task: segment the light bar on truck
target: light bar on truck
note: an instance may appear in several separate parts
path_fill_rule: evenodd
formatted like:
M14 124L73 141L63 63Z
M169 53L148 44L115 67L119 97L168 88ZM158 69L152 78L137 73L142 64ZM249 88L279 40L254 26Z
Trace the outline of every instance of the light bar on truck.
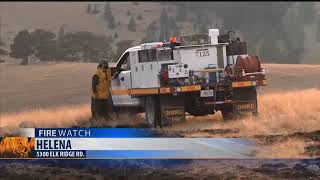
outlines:
M170 40L171 43L177 43L177 38L175 37L171 37Z
M149 49L158 48L163 46L163 43L161 42L155 42L151 43L145 43L140 45L141 47L141 49Z

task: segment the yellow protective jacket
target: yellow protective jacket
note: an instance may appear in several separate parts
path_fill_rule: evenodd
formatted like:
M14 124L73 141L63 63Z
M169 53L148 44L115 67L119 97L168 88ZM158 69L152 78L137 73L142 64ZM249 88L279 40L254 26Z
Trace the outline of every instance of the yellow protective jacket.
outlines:
M110 90L112 77L111 74L111 70L109 69L105 72L100 68L98 68L95 75L97 75L99 78L99 82L96 86L97 93L93 92L93 94L94 98L99 99L106 99L110 98Z

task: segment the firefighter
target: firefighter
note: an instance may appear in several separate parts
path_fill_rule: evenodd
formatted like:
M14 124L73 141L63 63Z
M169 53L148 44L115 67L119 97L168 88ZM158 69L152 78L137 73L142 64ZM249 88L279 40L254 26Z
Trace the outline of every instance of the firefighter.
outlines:
M103 118L107 120L110 116L108 111L112 110L112 103L110 90L112 77L110 68L109 67L107 61L101 61L98 66L96 73L93 75L92 80L92 91L91 104L92 118Z

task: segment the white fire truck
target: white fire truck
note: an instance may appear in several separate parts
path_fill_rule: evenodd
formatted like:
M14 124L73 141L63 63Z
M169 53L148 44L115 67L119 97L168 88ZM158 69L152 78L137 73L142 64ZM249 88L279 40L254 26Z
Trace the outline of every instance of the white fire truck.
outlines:
M234 32L231 31L223 35L219 35L219 29L210 29L208 34L200 34L196 35L175 37L171 38L170 42L160 42L146 43L127 49L122 55L116 63L116 67L112 67L112 73L116 76L112 81L112 97L115 109L119 112L123 110L137 112L145 112L147 121L151 126L158 127L167 126L177 122L182 122L186 120L186 113L196 116L200 116L212 114L218 111L222 112L224 119L231 119L243 114L252 113L256 115L258 112L257 99L257 86L266 86L265 71L261 66L261 61L259 57L248 55L246 48L246 42L241 42L239 38L234 38Z

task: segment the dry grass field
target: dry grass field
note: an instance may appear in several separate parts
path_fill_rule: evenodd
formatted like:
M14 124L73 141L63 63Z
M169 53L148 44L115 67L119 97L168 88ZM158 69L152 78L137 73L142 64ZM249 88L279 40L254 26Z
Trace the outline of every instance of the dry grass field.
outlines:
M182 132L191 137L202 136L221 136L221 134L216 135L211 132L205 131L209 129L238 129L240 130L232 135L237 136L248 136L261 135L288 134L296 132L306 132L320 130L320 104L318 103L320 100L320 90L316 89L309 89L305 90L279 93L267 93L258 97L259 117L248 117L235 121L223 122L222 120L221 113L218 113L204 117L191 117L188 119L189 123L183 124L178 124L172 127L168 127L167 130L171 132ZM231 136L228 132L226 136Z
M0 82L1 86L0 90L1 104L0 112L3 113L17 112L42 108L48 109L49 108L70 105L88 104L90 100L90 93L91 76L95 71L97 64L93 63L52 63L48 64L34 64L26 66L22 66L11 64L0 64ZM268 86L259 88L259 95L262 96L272 93L281 93L289 91L296 91L320 87L320 65L315 65L265 64L267 71Z
M22 66L10 64L0 64L0 74L1 72L0 81L1 87L0 91L1 103L1 112L17 112L25 110L31 110L41 108L49 108L67 105L76 105L89 102L90 98L90 88L92 73L94 73L97 65L88 63L60 63L58 64L37 64L25 66Z
M303 132L307 133L313 131L320 130L320 102L320 65L309 65L265 64L267 71L268 86L259 88L259 118L251 117L229 122L223 122L220 112L204 117L188 117L188 123L184 124L177 124L172 127L164 128L163 131L170 133L177 133L186 137L246 137L255 138L259 143L261 140L261 151L257 154L263 157L302 157L307 156L303 153L304 147L311 145L318 145L320 142L315 142L304 139L300 137L291 137L292 133ZM0 64L0 81L1 87L0 91L1 103L0 114L0 127L4 127L17 128L21 122L25 121L30 122L37 127L69 127L76 126L90 119L90 93L91 77L96 68L96 64L90 63L53 63L49 64L35 64L26 66L22 66L10 64ZM265 140L274 135L281 135L282 139L274 138L270 141ZM286 149L292 149L292 153L287 153ZM128 122L133 117L127 117ZM283 139L284 136L288 136L288 138ZM276 148L284 149L282 151Z

